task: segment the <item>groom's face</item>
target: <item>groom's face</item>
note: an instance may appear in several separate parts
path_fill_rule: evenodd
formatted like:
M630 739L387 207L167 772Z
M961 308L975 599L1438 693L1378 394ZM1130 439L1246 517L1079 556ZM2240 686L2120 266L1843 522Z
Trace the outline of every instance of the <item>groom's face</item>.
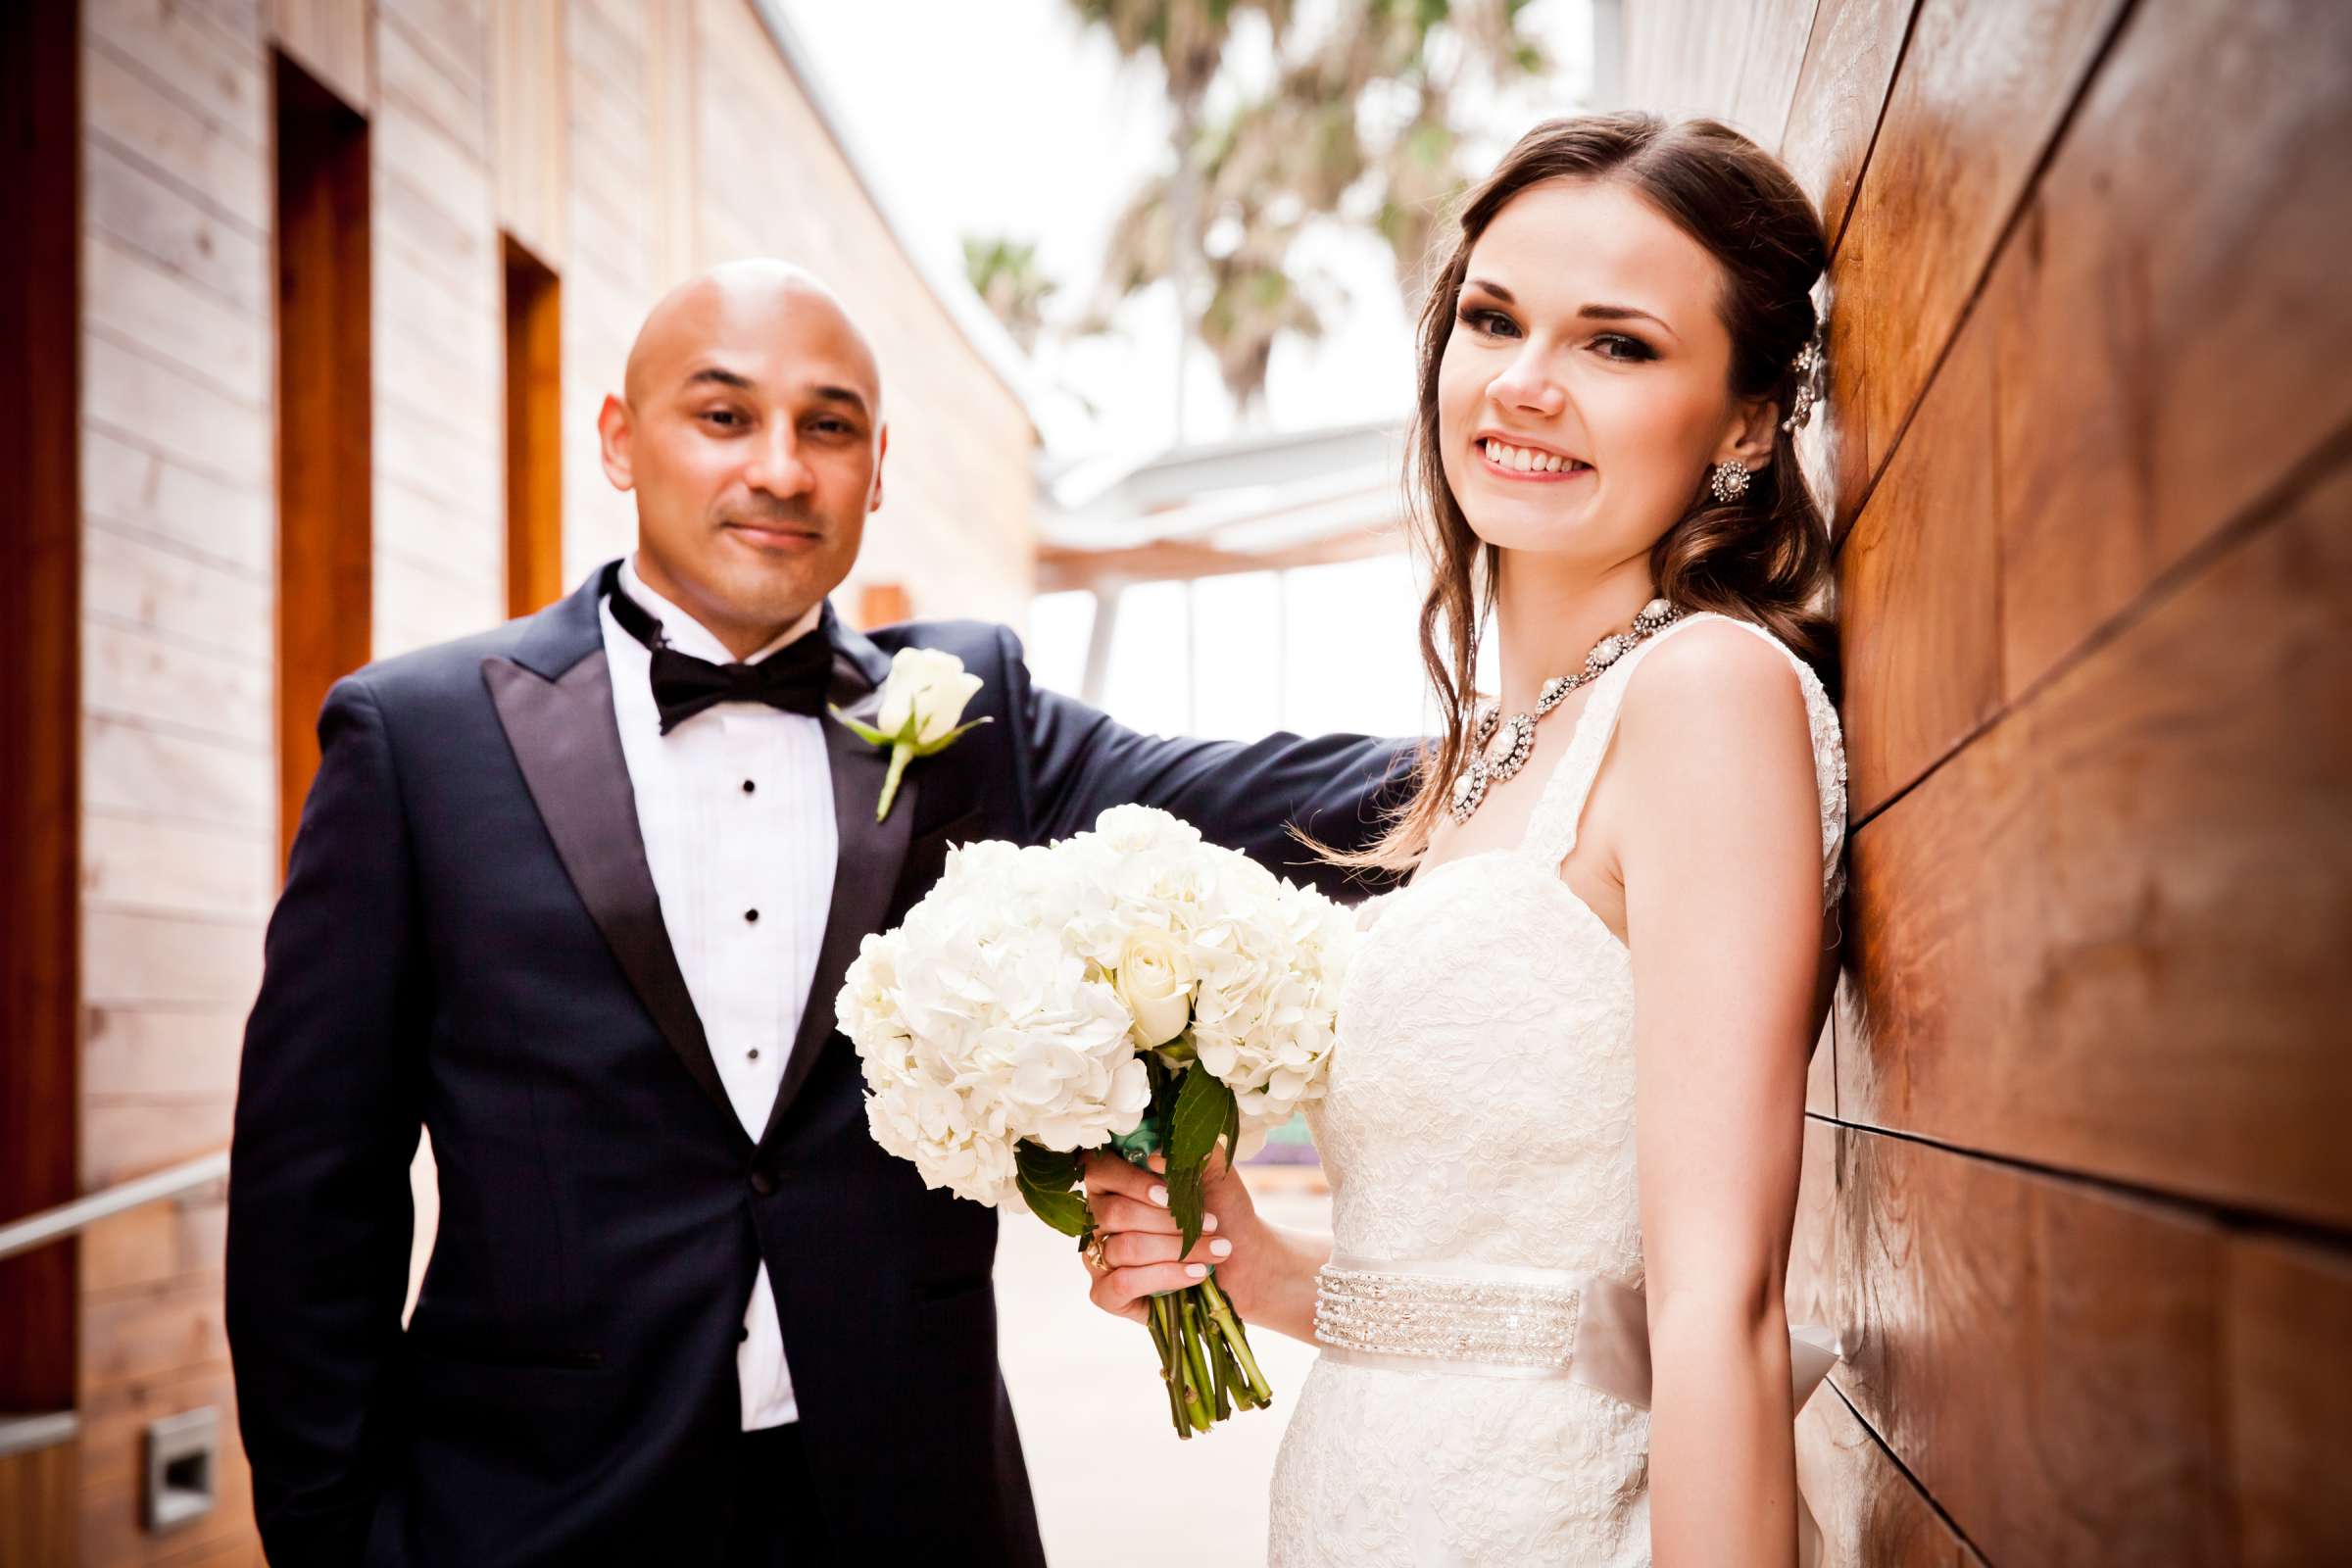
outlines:
M804 285L740 279L697 285L657 311L632 357L626 398L609 400L601 422L606 468L615 485L636 494L640 524L638 564L652 586L683 607L741 657L771 639L841 583L857 560L865 516L882 503L881 468L886 444L877 368L863 339L829 296Z

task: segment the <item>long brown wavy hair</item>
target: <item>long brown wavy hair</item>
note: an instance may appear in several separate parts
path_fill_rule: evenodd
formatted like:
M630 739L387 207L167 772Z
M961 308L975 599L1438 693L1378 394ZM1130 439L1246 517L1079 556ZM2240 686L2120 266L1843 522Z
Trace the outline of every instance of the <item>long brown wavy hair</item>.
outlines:
M1450 257L1433 281L1418 326L1418 412L1404 475L1415 545L1428 557L1431 582L1419 618L1422 656L1445 724L1421 755L1409 798L1395 809L1384 835L1368 849L1352 853L1312 846L1332 862L1398 873L1417 863L1449 804L1450 782L1471 755L1476 634L1492 608L1497 556L1473 530L1444 474L1439 410L1440 373L1471 250L1501 209L1528 187L1555 179L1614 180L1631 187L1708 251L1725 273L1720 312L1733 345L1729 389L1737 399L1773 399L1784 416L1792 409L1800 377L1795 362L1819 325L1810 292L1827 266L1827 240L1817 210L1779 162L1737 131L1708 119L1670 122L1643 113L1610 113L1552 120L1530 130L1464 201ZM1834 697L1838 689L1835 630L1829 610L1831 560L1826 523L1800 470L1789 430L1776 422L1772 459L1736 501L1719 503L1698 483L1689 511L1654 543L1649 561L1656 592L1687 612L1711 611L1758 623L1810 663Z

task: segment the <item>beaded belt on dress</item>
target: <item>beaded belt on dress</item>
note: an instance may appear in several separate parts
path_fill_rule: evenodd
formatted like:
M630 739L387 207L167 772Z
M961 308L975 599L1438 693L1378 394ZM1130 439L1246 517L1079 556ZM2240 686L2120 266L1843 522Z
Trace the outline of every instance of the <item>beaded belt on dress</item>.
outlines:
M1326 1266L1318 1272L1315 1337L1328 1348L1378 1354L1476 1362L1564 1372L1570 1363L1584 1295L1577 1285Z
M1597 1273L1451 1261L1428 1262L1367 1259L1337 1253L1318 1273L1315 1337L1331 1358L1357 1364L1497 1377L1566 1378L1645 1409L1649 1403L1651 1375L1645 1298L1641 1290ZM1821 1328L1800 1324L1789 1331L1792 1392L1799 1408L1839 1355L1837 1340Z
M1434 1263L1361 1259L1339 1253L1318 1274L1315 1335L1329 1357L1357 1364L1505 1378L1569 1378L1631 1402L1646 1404L1649 1379L1645 1315L1641 1292L1598 1274L1454 1261Z

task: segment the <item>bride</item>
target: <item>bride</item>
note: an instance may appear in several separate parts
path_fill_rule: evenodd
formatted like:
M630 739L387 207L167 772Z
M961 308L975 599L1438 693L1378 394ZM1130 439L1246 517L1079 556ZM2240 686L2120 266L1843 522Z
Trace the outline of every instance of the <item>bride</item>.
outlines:
M1087 1184L1103 1235L1092 1298L1127 1317L1208 1263L1247 1320L1322 1346L1284 1441L1273 1484L1271 1560L1278 1564L1788 1564L1799 1553L1789 1337L1782 1299L1798 1176L1806 1064L1833 982L1844 800L1823 520L1793 462L1792 431L1811 412L1818 338L1810 291L1826 265L1820 218L1781 165L1718 123L1587 116L1539 125L1471 195L1422 318L1414 486L1433 567L1421 644L1446 725L1387 837L1353 863L1413 875L1364 907L1326 1101L1310 1114L1334 1192L1334 1237L1289 1233L1259 1219L1237 1173L1212 1177L1213 1235L1185 1259L1152 1174L1098 1155ZM1499 702L1469 698L1475 633L1490 622L1498 647Z

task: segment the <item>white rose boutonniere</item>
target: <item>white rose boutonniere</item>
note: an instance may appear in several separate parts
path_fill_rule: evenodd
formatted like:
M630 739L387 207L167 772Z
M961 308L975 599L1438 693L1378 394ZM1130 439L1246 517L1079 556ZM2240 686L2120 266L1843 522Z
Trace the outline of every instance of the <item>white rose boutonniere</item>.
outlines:
M889 812L907 761L943 751L970 729L992 720L985 716L967 723L957 722L969 701L983 687L981 679L968 673L959 658L937 650L906 647L897 653L881 689L876 724L870 725L851 717L836 706L830 710L834 717L870 745L891 748L890 765L876 808L876 821L884 820Z

